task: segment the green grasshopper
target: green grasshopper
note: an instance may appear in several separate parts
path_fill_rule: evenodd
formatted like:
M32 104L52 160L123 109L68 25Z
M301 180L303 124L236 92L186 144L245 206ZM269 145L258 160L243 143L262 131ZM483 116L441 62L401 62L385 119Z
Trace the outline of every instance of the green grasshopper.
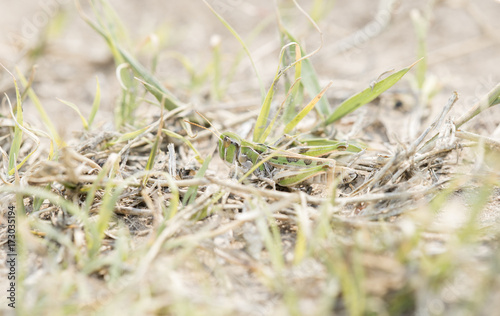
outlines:
M313 140L314 145L299 146L284 150L275 146L251 142L243 139L233 132L226 132L222 133L209 129L218 139L218 148L220 157L225 163L234 168L241 174L246 174L252 170L254 175L274 187L277 184L284 187L291 187L303 183L325 183L325 178L328 185L333 183L336 161L332 159L320 158L335 151L343 151L356 152L362 150L356 146L342 142L323 140ZM185 121L202 128L208 129L195 123Z
M245 174L257 165L259 166L252 172L258 178L269 183L274 187L274 183L285 187L291 187L301 183L323 183L326 175L326 181L329 185L333 182L336 163L334 159L318 158L337 150L346 150L350 146L345 142L337 142L321 146L301 146L292 148L288 150L282 150L278 148L263 144L249 142L241 138L237 134L230 132L225 132L219 135L219 154L222 160L231 166L235 166L237 170Z

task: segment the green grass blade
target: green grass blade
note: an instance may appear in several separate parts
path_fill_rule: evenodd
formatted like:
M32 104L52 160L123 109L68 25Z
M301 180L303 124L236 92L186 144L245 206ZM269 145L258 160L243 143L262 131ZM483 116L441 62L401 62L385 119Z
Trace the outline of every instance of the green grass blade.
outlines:
M223 92L221 88L222 69L221 40L216 38L213 42L212 49L212 91L213 95L216 100L222 100Z
M37 136L33 134L30 130L23 126L23 113L21 97L15 76L6 68L1 64L0 64L11 76L13 80L16 94L16 107L15 112L10 101L6 93L5 96L9 105L11 113L12 118L15 122L14 131L14 135L9 152L8 165L8 174L12 175L16 173L16 177L18 176L16 172L21 168L30 156L38 149L40 142ZM18 165L17 160L19 159L20 153L21 143L22 145L23 132L35 142L36 146L33 151L28 154Z
M56 98L57 100L73 109L80 117L81 120L84 128L87 130L88 130L88 123L84 116L82 114L78 107L73 103L57 98Z
M280 234L274 219L271 214L266 205L261 201L256 201L259 205L251 205L255 208L264 210L262 215L258 217L255 221L256 226L259 233L269 254L269 259L275 271L279 272L282 271L285 265L283 257L283 249L281 245L281 239Z
M14 135L11 146L9 152L9 159L8 163L9 175L13 174L17 164L17 160L19 157L19 153L22 142L22 138L23 132L21 127L23 124L23 115L21 101L21 97L17 83L17 81L13 75L13 77L16 95L16 106L15 111L12 111L12 117L16 123L14 130ZM8 97L6 93L5 95L12 110L12 106Z
M162 137L163 117L163 110L162 112L162 116L159 123L157 134L156 136L146 165L145 170L149 171L152 170L158 150L159 145L161 142ZM143 186L145 186L149 177L150 176L146 175L143 180Z
M309 94L310 95L317 95L322 89L319 83L318 77L309 59L313 55L320 51L323 45L323 38L322 33L318 26L312 17L303 10L296 0L292 0L295 6L309 21L319 34L321 42L319 47L311 53L306 55L304 51L301 48L301 56L302 54L304 59L301 68L302 85ZM289 41L299 43L283 24L279 12L277 13L279 30L283 38L288 38ZM316 106L317 111L321 116L326 117L330 112L330 107L327 99L321 99L317 107Z
M305 211L297 205L294 210L298 213L297 228L297 232L295 245L294 252L294 265L298 265L302 261L306 254L307 250L307 237L306 233L308 218L304 215Z
M292 43L285 46L281 49L278 63L278 67L275 76L271 85L267 93L263 103L256 122L254 127L253 140L255 142L263 143L268 135L266 135L266 126L268 129L272 129L274 121L269 124L266 123L269 121L269 112L270 114L272 100L274 96L275 88L276 83L278 82L285 70L281 70L280 67L286 48L291 45L295 45L295 43Z
M17 149L17 153L13 156L13 160L14 164L12 168L9 167L9 175L13 174L23 166L32 154L36 152L40 144L39 138L27 128L23 126L23 125L19 123L18 118L14 117L14 114L12 110L12 106L9 99L7 98L9 105L11 109L11 114L15 123L15 134L14 139L12 145L13 147L18 145L13 143L16 141L17 131L19 130L21 137L21 143L22 141L22 134L23 132L30 138L35 142L36 146L19 164L16 164L17 159L19 159L19 148ZM9 164L10 162L10 156L9 154ZM10 151L12 152L12 146ZM21 117L22 120L22 114Z
M20 70L16 68L17 73L19 77L21 83L28 91L28 95L39 114L45 126L49 132L54 143L60 148L66 145L60 136L51 120L45 110L41 102L36 94L33 89L29 87L29 83Z
M39 187L27 186L22 187L18 186L4 185L6 186L0 186L0 194L5 192L25 195L29 195L40 198L40 199L49 201L53 204L59 206L70 214L74 216L83 221L86 217L83 217L79 207L75 204L73 202L69 201L63 197L52 192Z
M102 36L110 48L115 59L115 63L118 65L127 62L135 73L135 75L148 84L144 86L161 104L162 102L167 110L172 110L181 105L181 102L168 90L162 85L158 79L154 76L128 52L117 43L111 32L107 32L102 25L94 22L84 14L82 9L79 8L80 15L89 26L95 30L98 34ZM96 10L94 10L98 19L103 19Z
M145 170L149 171L150 170L154 167L153 166L158 149L159 143L161 138L160 136L161 134L156 137L151 150L150 153L147 163L145 167ZM143 186L147 180L147 177L145 177L143 182Z
M301 72L302 84L305 90L311 95L316 95L320 93L322 89L317 75L315 70L310 60L308 59L303 59L300 66ZM320 100L317 107L319 113L324 116L328 115L330 111L330 106L326 98ZM290 41L299 43L298 42L289 31L282 26L281 31ZM302 48L300 50L302 56L306 55Z
M176 133L166 129L161 130L167 135L181 140L189 147L193 150L196 156L195 155L195 159L200 163L203 164L204 162L204 160L202 159L200 154L194 146L189 140L182 136Z
M303 84L294 84L299 81L303 79L301 78L302 68L302 62L300 59L302 58L300 46L295 44L295 62L296 60L295 69L295 79L291 86L288 82L286 85L290 90L291 88L290 98L287 98L284 108L283 115L283 121L286 125L291 121L296 114L296 106L302 102L303 98Z
M82 210L83 214L88 214L94 201L95 197L97 191L101 186L102 181L106 178L106 176L109 171L108 165L105 164L102 170L100 170L95 181L93 182L87 192L87 195L84 203L82 207ZM85 229L86 229L86 233L89 234L88 228L90 227L86 226ZM91 238L91 235L86 237Z
M301 110L285 127L284 133L286 134L290 132L315 106L321 99L328 89L333 83L331 80L330 83L317 95L310 101L308 105Z
M136 77L135 79L142 83L148 92L149 92L157 99L159 103L164 105L167 110L173 110L178 107L182 106L182 103L171 93L158 83L153 83L152 81L148 81L144 78Z
M33 82L35 78L35 72L36 68L34 67L32 67L30 75L28 80L26 84L22 82L24 89L24 90L21 95L21 101L24 102L24 101L28 95L29 90L32 86ZM16 67L16 72L17 70L18 74L20 73L19 68Z
M101 35L108 45L115 60L115 64L118 65L124 62L124 61L117 48L115 44L117 42L112 37L112 32L107 33L104 26L104 22L109 18L110 18L109 9L105 11L109 15L105 19L99 12L95 6L95 2L91 2L91 6L98 22L97 24L89 18L84 12L80 5L79 1L75 2L78 11L82 19L95 31L100 35ZM122 31L122 25L119 19L113 22L115 22L113 26L115 33L117 33L117 28L119 34L123 34L127 32ZM116 16L114 13L113 15L115 18Z
M418 44L417 53L418 58L424 58L424 60L417 65L416 70L416 77L417 81L418 89L422 90L426 78L427 68L427 62L425 58L427 55L427 46L426 42L429 26L429 20L425 17L422 16L418 10L413 10L410 15L412 20L414 29L418 40Z
M33 202L33 211L35 212L39 211L44 201L44 200L40 198L35 196ZM51 184L46 184L44 188L45 190L50 191L51 189Z
M164 104L165 108L169 110L172 110L182 105L180 101L168 90L163 86L157 78L153 75L141 64L134 58L125 50L119 47L118 46L118 50L123 57L126 62L130 65L136 75L146 83L145 87L159 102Z
M298 78L292 85L289 89L284 101L281 104L279 108L276 112L272 120L267 127L262 136L262 139L267 139L267 138L270 134L276 121L277 121L279 115L280 115L281 111L285 105L292 97L292 95L296 87L300 86L300 78Z
M101 101L101 94L99 81L97 75L96 78L96 91L93 103L90 114L88 120L88 128L90 129L91 126L93 122L97 112L100 107Z
M95 258L99 252L103 240L105 236L105 231L108 227L116 205L122 192L128 183L124 180L119 186L115 187L114 181L109 181L105 188L101 206L99 210L99 215L96 223L91 223L90 234L87 238L87 243L89 250L89 258ZM119 164L120 160L118 156L114 157L110 157L103 168L104 169L109 170L109 180L112 180L115 176L119 168Z
M301 77L302 69L302 59L301 61L302 55L301 48L298 44L296 45L295 46L295 59L296 63L294 67L295 67L295 80L296 80Z
M183 200L183 205L187 205L191 204L195 201L196 195L198 188L199 187L195 185L189 187L187 193L184 195ZM212 158L210 154L205 160L202 166L198 171L194 177L195 179L199 179L204 177L206 171Z
M377 82L371 87L367 88L361 92L351 97L340 104L336 109L327 119L325 123L328 125L340 119L346 115L352 112L358 108L370 102L382 93L391 87L401 79L418 61L407 67L404 68L382 80Z
M120 137L113 141L108 143L108 145L114 145L118 143L127 141L131 139L133 139L137 137L143 133L151 127L150 125L147 126L138 130L121 135Z
M314 156L321 156L321 152L324 151L324 155L325 154L332 151L336 149L342 148L342 150L347 152L356 153L360 152L367 147L366 145L358 142L352 142L338 141L327 139L299 139L299 142L301 142L308 146L317 147L319 148L316 150L311 150L303 154Z
M205 4L219 20L230 32L238 41L243 48L249 58L250 61L252 65L254 71L258 79L261 92L262 96L264 96L265 92L264 86L260 76L250 52L245 43L239 35L222 16L216 12L213 8L206 0L202 0Z
M488 108L499 103L500 103L500 82L491 90L485 95L477 102L465 113L458 119L455 122L456 127L458 128L483 111Z
M255 142L261 142L261 143L265 141L265 131L269 117L270 110L272 101L274 94L274 87L277 81L278 80L273 80L270 88L269 89L262 106L258 117L254 127L253 140Z
M309 92L310 95L314 95L318 94L321 90L321 86L317 75L311 62L307 59L303 61L302 84L305 90ZM328 115L330 111L330 106L326 98L322 98L319 102L317 107L320 114L324 116Z

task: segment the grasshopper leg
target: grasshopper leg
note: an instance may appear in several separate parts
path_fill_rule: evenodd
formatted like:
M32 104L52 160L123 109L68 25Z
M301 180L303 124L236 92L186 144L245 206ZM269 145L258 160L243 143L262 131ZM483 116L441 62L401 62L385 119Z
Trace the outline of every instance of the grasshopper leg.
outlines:
M289 187L306 181L307 180L314 182L316 177L326 174L327 178L327 184L330 185L334 181L335 162L333 159L329 164L321 165L314 166L300 170L292 170L282 171L277 173L273 175L273 180L277 182L281 186Z

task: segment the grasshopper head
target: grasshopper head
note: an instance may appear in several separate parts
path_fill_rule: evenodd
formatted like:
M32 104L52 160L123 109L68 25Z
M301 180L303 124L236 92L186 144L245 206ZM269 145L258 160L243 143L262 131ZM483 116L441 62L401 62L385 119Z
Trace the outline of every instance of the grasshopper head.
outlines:
M237 154L241 145L241 140L238 135L231 132L225 132L220 135L219 142L219 154L222 160L232 164L235 160Z

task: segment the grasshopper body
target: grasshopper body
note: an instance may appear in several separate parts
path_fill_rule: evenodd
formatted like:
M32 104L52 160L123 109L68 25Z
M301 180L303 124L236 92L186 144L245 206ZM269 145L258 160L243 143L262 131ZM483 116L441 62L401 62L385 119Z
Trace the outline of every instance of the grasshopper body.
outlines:
M297 147L292 151L281 150L267 145L252 143L242 139L237 134L230 132L225 132L220 135L219 142L219 152L221 159L232 166L235 166L241 173L247 173L254 165L259 164L258 168L254 171L254 175L261 179L273 184L276 183L282 186L289 187L308 181L309 183L322 182L326 174L328 183L332 183L335 166L335 160L315 157L315 155L324 155L342 146L338 144L330 148L325 147L321 148L314 146Z

